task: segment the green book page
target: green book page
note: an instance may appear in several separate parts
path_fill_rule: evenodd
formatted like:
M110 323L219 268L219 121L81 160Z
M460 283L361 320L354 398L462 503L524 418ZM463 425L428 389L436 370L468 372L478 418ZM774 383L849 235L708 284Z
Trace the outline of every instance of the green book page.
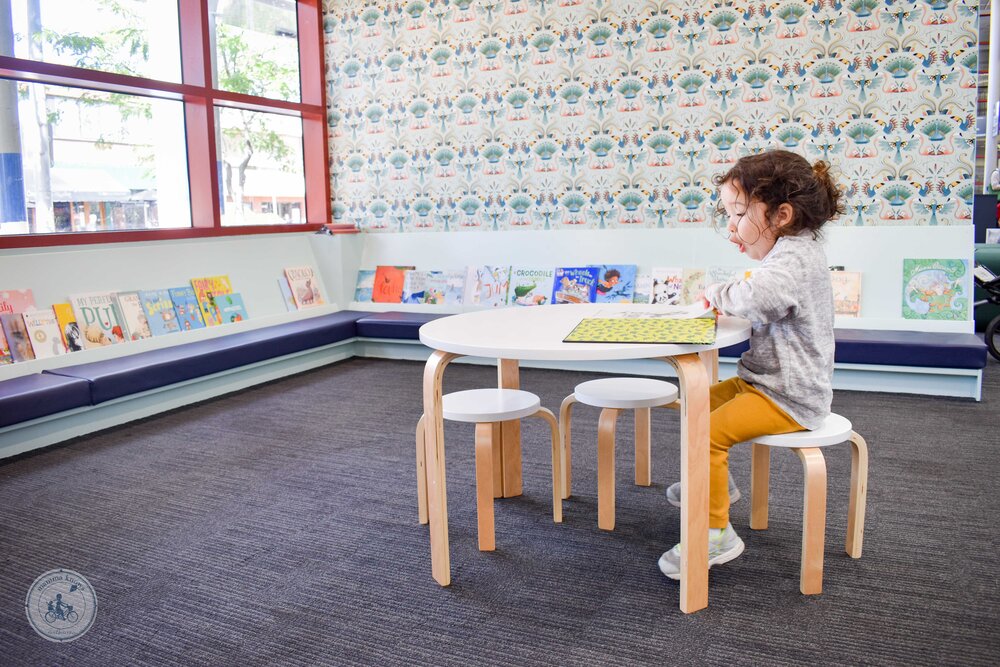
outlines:
M665 318L584 318L563 341L565 342L616 343L642 343L713 344L716 338L716 320L712 318L669 319Z

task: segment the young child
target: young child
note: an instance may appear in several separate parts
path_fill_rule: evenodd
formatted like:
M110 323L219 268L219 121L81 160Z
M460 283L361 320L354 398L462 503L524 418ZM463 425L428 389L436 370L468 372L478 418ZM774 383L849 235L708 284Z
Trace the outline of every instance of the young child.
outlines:
M706 287L703 299L722 314L748 319L752 324L750 347L737 364L737 376L710 387L710 464L709 567L730 561L742 554L745 545L729 523L730 499L739 495L728 474L728 451L733 445L762 435L787 433L820 427L831 408L834 353L834 313L832 289L825 253L817 239L821 226L844 210L840 192L832 180L826 162L811 165L805 158L787 151L777 150L741 158L729 171L715 178L729 241L750 258L761 262L748 279L738 278ZM679 544L659 558L660 570L671 579L680 579ZM668 500L679 506L680 483L668 488Z

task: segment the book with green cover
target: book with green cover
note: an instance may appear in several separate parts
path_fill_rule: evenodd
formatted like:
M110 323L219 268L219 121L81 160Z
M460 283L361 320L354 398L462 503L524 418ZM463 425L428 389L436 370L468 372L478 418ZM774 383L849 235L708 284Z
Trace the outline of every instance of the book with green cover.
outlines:
M640 317L629 318L618 317L614 318L584 318L562 342L599 343L694 344L713 344L716 339L716 319L711 317L678 319L674 318Z

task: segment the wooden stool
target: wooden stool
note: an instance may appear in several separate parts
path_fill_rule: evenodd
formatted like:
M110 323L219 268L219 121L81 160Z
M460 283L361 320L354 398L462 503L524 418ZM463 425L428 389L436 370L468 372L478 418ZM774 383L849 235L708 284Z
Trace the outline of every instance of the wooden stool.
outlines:
M444 395L442 401L443 419L454 421L475 423L475 459L479 549L485 551L495 550L495 537L493 500L501 491L497 477L500 472L500 451L501 423L528 417L540 417L549 423L551 429L552 449L553 521L562 523L560 438L558 421L552 412L540 406L540 398L532 393L514 389L491 388L462 391ZM421 416L416 429L416 450L418 477L418 503L420 524L427 523L427 497L424 444L425 417Z
M851 422L842 416L831 414L820 429L768 436L753 440L751 468L751 507L750 528L757 530L766 529L768 524L769 447L792 448L802 461L804 468L804 498L800 589L803 594L820 594L822 590L827 484L825 461L820 448L848 441L852 444L852 466L846 542L845 549L851 558L860 558L862 551L868 472L868 452L865 440L852 429Z
M635 480L637 485L648 487L651 483L650 450L650 408L670 404L677 400L679 388L668 382L646 378L621 377L593 380L576 385L573 394L564 399L560 411L560 424L563 435L563 498L569 498L571 482L571 414L573 405L577 402L603 408L599 418L598 435L598 526L606 530L613 530L615 521L615 468L614 464L615 428L618 415L623 409L633 409L635 416Z

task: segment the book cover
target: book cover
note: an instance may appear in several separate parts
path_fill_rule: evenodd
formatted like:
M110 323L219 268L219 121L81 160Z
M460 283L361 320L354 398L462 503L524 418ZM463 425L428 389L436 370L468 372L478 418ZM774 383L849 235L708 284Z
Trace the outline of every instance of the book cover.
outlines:
M704 294L706 273L704 269L692 268L684 268L682 275L682 283L681 303L686 305L694 303Z
M319 306L325 303L319 288L319 280L311 266L285 267L284 272L297 308L301 309Z
M293 296L287 280L283 275L278 281L279 288L287 311L293 311L297 310Z
M206 326L216 326L223 323L219 309L215 303L215 296L232 293L233 289L228 274L208 277L192 278L190 282L195 294Z
M35 309L35 300L31 289L23 290L0 290L0 314L7 313L18 313Z
M564 342L596 343L641 343L710 344L715 342L716 332L716 318L654 318L585 318L564 338Z
M359 270L357 276L354 298L355 302L367 303L372 301L373 290L376 270Z
M126 340L114 297L114 292L95 292L70 296L70 302L83 338L85 348L90 349L123 342Z
M599 270L599 276L596 288L595 298L597 303L632 303L634 298L637 270L637 265L596 265Z
M36 359L48 358L67 353L67 349L63 342L58 321L55 314L52 310L29 310L21 314Z
M127 292L118 292L115 296L115 301L122 319L125 334L129 340L133 341L153 337L138 291L129 291Z
M425 294L428 272L421 270L406 270L404 274L403 289L401 294L400 303L406 303L417 304L424 303L425 299Z
M637 274L635 292L633 298L633 303L639 303L646 304L650 303L652 290L652 275L648 273Z
M84 349L82 336L70 303L58 303L53 305L53 311L56 316L63 342L69 352L79 351Z
M507 298L510 279L510 266L504 266L483 265L481 266L468 266L466 272L464 303L468 305L484 307L499 307L505 305Z
M170 299L173 303L178 324L181 331L204 328L205 326L194 290L189 286L168 289Z
M1 326L0 327L0 365L4 365L13 363L6 337Z
M741 278L745 277L745 271L742 267L714 265L707 268L705 280L705 286L709 285L728 282L735 278Z
M9 351L13 362L21 362L36 359L22 315L19 311L18 313L0 313L0 324L7 342Z
M596 296L596 289L599 278L599 269L595 266L587 267L560 267L555 269L552 299L552 304L575 303L593 303Z
M523 306L537 306L549 303L553 290L555 272L554 268L543 268L516 266L511 269L507 300L508 305Z
M861 272L831 271L830 275L833 292L835 314L848 317L859 317L860 311Z
M139 296L152 336L158 336L178 332L180 328L173 302L168 289L138 291Z
M985 243L994 244L1000 243L1000 228L992 228L986 229L985 238Z
M657 267L652 270L651 304L670 305L681 305L683 286L683 269L671 267Z
M424 303L442 305L459 305L463 303L466 274L464 270L453 270L449 271L428 271Z
M372 301L378 303L400 303L402 296L406 271L415 270L415 266L397 266L381 265L376 268L374 280Z
M907 319L952 320L968 320L970 316L970 295L968 259L903 259L903 278L902 309L903 317Z
M220 317L223 324L239 322L250 318L247 311L241 293L233 293L217 295L214 297L215 305L219 310Z

